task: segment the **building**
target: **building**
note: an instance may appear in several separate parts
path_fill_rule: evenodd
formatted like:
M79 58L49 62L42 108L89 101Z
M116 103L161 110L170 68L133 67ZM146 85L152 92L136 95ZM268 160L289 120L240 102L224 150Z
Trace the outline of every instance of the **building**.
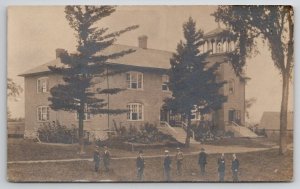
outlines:
M152 49L147 48L147 36L141 36L138 40L138 47L122 45L114 45L105 50L108 53L131 49L137 50L134 52L111 62L112 67L126 68L126 72L104 78L97 78L97 76L93 79L103 79L102 87L109 87L124 88L128 89L116 95L106 96L109 103L109 108L128 109L128 113L116 116L100 115L91 115L86 112L85 119L85 130L91 133L97 138L106 136L106 130L116 125L128 126L130 125L139 126L147 122L159 126L162 121L170 121L170 113L162 110L164 98L172 95L168 89L167 84L168 80L167 71L170 67L171 52ZM59 55L65 51L57 48L56 53L56 59L27 71L21 75L25 80L25 137L35 137L37 129L41 124L58 120L61 123L65 125L77 125L77 117L76 113L60 111L54 111L49 108L49 89L54 86L63 81L61 76L50 73L48 66L61 66ZM228 38L224 38L219 35L223 30L219 28L208 33L205 38L205 43L200 50L202 52L211 51L208 61L213 63L217 61L225 62L220 67L218 73L218 79L221 81L225 80L229 82L224 86L220 92L228 96L228 100L219 111L208 116L220 130L225 130L226 125L234 122L240 125L244 125L245 103L245 82L236 76L230 64L225 60L224 53L234 49L234 42ZM193 122L200 120L200 115L195 112Z
M280 131L280 112L264 112L261 119L259 124L258 129L262 129L264 130L267 137L275 137L275 138L279 137ZM292 139L293 133L294 117L294 113L292 112L288 112L287 121L287 129L288 137Z

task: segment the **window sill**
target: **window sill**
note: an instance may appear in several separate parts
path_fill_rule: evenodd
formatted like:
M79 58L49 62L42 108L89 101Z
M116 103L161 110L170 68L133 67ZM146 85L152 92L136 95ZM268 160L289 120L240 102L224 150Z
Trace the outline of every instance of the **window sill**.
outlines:
M37 120L37 122L42 123L48 123L46 122L50 123L50 120L44 120L46 121L41 120Z
M144 91L144 89L142 88L135 88L137 89L133 88L127 88L127 90L138 91Z

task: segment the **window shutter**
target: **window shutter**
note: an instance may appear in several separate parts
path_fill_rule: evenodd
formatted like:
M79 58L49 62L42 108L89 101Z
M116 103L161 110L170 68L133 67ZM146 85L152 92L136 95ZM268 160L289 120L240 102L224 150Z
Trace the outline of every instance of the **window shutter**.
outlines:
M131 84L130 86L131 80L131 74L130 73L126 73L126 78L127 88L131 88Z
M41 92L41 82L39 78L37 81L37 91L38 93Z
M136 88L143 88L143 74L138 74L138 87Z

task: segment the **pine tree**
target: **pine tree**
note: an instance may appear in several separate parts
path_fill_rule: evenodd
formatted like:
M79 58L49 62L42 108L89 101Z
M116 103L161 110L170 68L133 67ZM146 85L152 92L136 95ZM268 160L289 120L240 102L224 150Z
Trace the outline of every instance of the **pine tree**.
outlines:
M186 147L189 147L191 132L190 130L191 124L192 109L203 114L208 113L221 107L222 103L226 101L226 97L220 94L219 95L219 90L224 84L224 82L216 82L216 72L221 63L217 63L217 62L211 65L205 60L210 52L200 54L199 47L204 44L203 35L203 30L196 31L196 24L190 16L188 21L183 24L184 37L185 41L180 41L177 46L177 51L170 60L171 68L169 74L170 78L169 83L169 87L172 92L172 98L166 99L166 107L174 112L181 114L187 121L187 125Z
M120 114L125 112L125 110L119 109L109 109L106 100L107 96L119 93L124 89L117 88L99 88L96 90L92 90L101 80L96 81L94 78L95 74L100 77L104 77L105 78L116 73L110 69L109 61L126 55L135 51L130 49L110 54L101 53L115 42L116 38L122 34L137 28L138 26L131 26L116 32L108 33L108 28L98 28L99 21L115 12L115 7L111 6L65 6L66 19L68 20L70 27L74 30L77 41L77 52L72 54L65 52L60 56L63 66L59 67L53 66L48 66L52 73L62 75L64 83L54 86L50 91L51 96L49 100L51 103L50 107L54 110L60 110L72 112L76 112L78 116L78 129L80 153L84 153L83 144L83 133L85 113L96 114Z

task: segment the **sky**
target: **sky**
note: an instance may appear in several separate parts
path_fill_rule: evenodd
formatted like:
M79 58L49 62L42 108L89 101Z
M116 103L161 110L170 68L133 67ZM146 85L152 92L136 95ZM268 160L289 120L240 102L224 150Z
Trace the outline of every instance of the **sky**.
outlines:
M24 79L18 75L36 66L49 62L55 58L55 48L65 48L70 52L75 51L76 45L76 41L72 30L69 26L64 13L64 7L60 6L30 6L24 7L20 6L18 7L9 7L8 12L8 23L7 27L8 43L7 49L8 55L8 67L7 65L8 76L23 87L24 85ZM100 21L99 27L109 27L112 32L126 27L132 25L139 24L139 29L127 33L118 38L116 43L134 46L137 46L137 38L141 35L148 35L148 48L171 51L175 51L178 42L183 38L182 25L190 16L196 21L197 27L205 32L215 29L218 25L211 15L215 10L217 6L118 6L116 12ZM246 99L257 98L256 102L249 111L251 122L258 122L261 118L263 111L280 111L281 95L281 80L279 72L274 66L267 45L258 40L258 49L260 54L247 60L246 75L252 79L246 84ZM24 93L16 99L8 99L8 105L13 117L24 117ZM293 83L291 83L290 90L289 110L293 110Z

